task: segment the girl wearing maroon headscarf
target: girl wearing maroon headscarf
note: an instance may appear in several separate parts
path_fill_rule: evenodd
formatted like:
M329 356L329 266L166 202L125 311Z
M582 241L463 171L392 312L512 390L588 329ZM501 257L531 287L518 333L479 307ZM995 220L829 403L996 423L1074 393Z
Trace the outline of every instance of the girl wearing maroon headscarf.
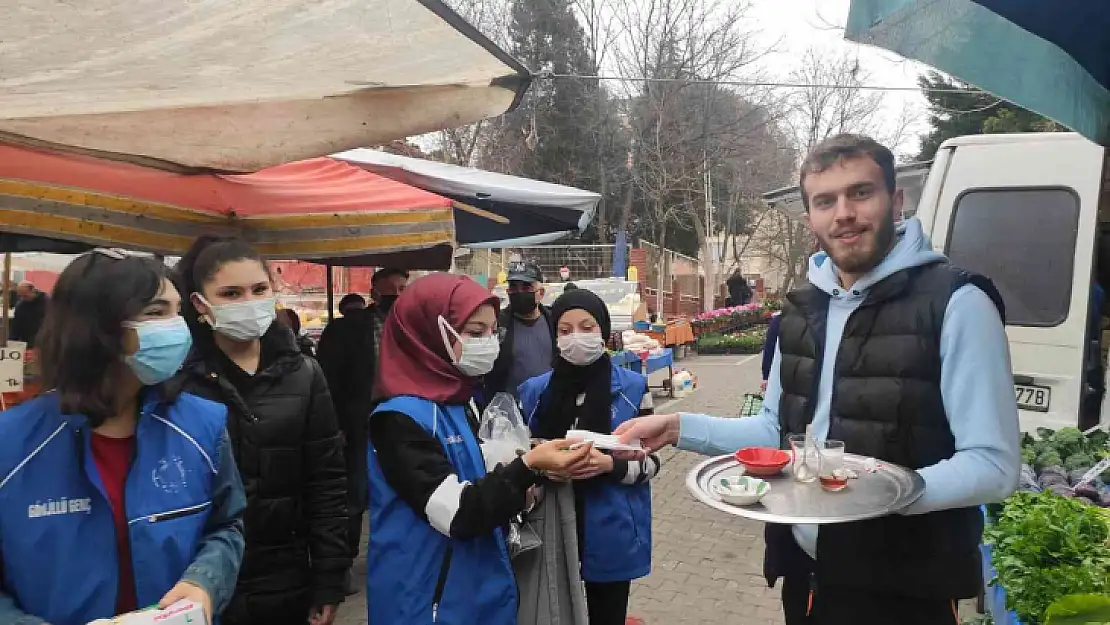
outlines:
M381 363L374 394L381 402L370 417L370 449L368 456L370 486L370 535L367 588L369 622L375 625L406 625L417 623L516 625L517 591L502 528L525 508L527 489L536 484L543 470L569 475L589 462L589 446L570 451L567 441L555 440L538 446L488 473L477 438L478 415L472 400L481 377L490 371L500 349L495 330L498 298L466 276L434 274L416 281L397 300L382 332Z

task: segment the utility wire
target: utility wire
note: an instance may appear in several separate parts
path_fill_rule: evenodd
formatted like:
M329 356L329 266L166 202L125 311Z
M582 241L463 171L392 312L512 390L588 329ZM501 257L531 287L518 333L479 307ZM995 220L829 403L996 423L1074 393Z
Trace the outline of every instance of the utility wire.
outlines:
M930 108L934 108L939 112L951 115L966 115L984 112L1005 103L1005 100L997 99L992 103L984 106L966 110L954 109L950 109L933 104Z
M849 89L869 91L915 92L974 94L986 93L978 89L880 86L874 85L802 83L767 81L717 80L677 78L625 77L624 76L563 74L543 71L536 74L537 78L542 80L569 79L594 80L651 83L674 83L731 86L770 87L808 89Z

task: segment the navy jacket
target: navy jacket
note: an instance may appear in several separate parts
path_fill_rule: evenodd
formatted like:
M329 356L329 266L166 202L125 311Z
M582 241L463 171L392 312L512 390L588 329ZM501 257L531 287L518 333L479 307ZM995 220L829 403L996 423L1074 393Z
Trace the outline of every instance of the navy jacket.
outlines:
M770 375L772 365L779 334L779 327L781 319L781 312L777 312L771 317L766 336L765 344L762 354L762 380L768 380Z

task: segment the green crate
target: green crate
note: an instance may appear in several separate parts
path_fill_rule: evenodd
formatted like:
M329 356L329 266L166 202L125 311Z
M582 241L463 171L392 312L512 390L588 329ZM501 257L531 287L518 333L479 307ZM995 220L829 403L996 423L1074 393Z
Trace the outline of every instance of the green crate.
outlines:
M763 395L759 394L745 394L743 406L740 413L739 417L748 417L757 415L761 412L763 404Z

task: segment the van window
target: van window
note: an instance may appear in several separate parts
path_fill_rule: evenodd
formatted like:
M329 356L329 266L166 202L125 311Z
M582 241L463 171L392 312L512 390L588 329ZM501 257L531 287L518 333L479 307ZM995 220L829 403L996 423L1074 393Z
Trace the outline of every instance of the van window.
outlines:
M954 265L990 277L1004 299L1007 325L1048 327L1058 325L1067 318L1071 295L1073 264L1079 217L1079 199L1073 191L1062 189L998 189L969 191L958 199L953 215L946 253Z

